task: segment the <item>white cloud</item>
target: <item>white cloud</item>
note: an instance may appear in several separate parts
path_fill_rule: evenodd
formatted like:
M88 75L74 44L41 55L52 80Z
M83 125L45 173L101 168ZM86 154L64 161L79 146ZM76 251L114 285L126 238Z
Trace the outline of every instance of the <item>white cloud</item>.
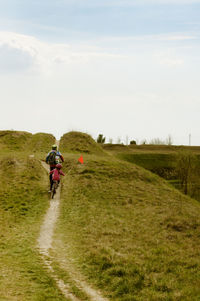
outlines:
M104 51L98 47L86 46L52 43L43 42L39 40L34 37L11 32L0 32L0 71L14 72L18 71L31 70L35 72L41 72L47 74L51 73L56 65L63 65L78 63L85 63L92 59L111 58L117 58L121 56Z
M162 41L181 41L194 40L198 39L198 37L194 35L178 34L167 34L163 35L159 35L155 36L154 35L155 39Z
M13 48L6 44L0 46L0 72L6 73L16 71L23 71L23 72L30 69L32 66L34 59L29 53L23 50L21 50L17 48Z
M160 59L160 63L164 65L167 65L171 67L175 66L179 66L184 64L184 61L182 59L176 58L165 57L161 57Z
M178 54L173 52L173 51L169 49L161 52L156 52L154 55L155 58L158 63L162 65L165 65L169 67L173 67L180 66L184 64L184 59L179 55L178 57Z
M129 3L142 3L140 4L144 3L155 4L161 4L159 5L166 4L175 4L173 5L178 4L185 4L200 3L200 0L135 0L131 1L128 0L124 2Z
M199 39L199 36L197 35L185 33L173 33L169 34L162 34L148 35L130 36L118 36L106 38L103 39L106 41L129 41L147 41L145 42L153 41L151 42L158 41L173 41L171 42L180 41L190 41Z
M95 41L88 42L88 46L46 43L33 37L12 33L0 32L0 59L2 55L8 64L8 51L12 52L9 56L13 69L32 70L38 69L42 73L37 76L19 76L14 73L4 76L4 72L0 72L1 87L0 96L3 100L3 108L1 112L1 127L37 131L46 131L60 134L74 128L97 134L102 131L108 137L128 135L133 138L166 137L170 133L175 137L183 133L188 133L187 127L190 126L193 135L198 134L199 90L199 50L195 41L195 47L183 49L191 35L170 35L149 36L139 41L135 39L111 41L101 40L98 47L93 46ZM190 112L190 123L186 123L188 112ZM48 108L56 106L57 113ZM170 42L176 38L177 43ZM144 121L142 127L137 125ZM125 60L123 53L127 53ZM180 119L177 127L177 118ZM45 76L51 72L51 76ZM14 66L14 62L19 62ZM195 143L199 143L198 138Z
M187 4L200 3L200 0L104 0L100 1L90 0L67 0L67 3L70 4L75 4L73 3L80 4L84 4L84 6L97 6L95 7L102 6L131 6L147 4L152 4L163 5L167 4L176 5L182 5ZM64 3L66 4L66 0L63 1L65 1Z

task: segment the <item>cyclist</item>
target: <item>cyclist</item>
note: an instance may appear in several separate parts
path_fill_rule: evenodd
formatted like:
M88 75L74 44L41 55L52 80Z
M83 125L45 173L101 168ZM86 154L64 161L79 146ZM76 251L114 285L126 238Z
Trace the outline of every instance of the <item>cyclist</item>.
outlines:
M52 145L52 149L47 155L46 159L46 163L50 165L50 170L51 172L54 168L55 170L56 165L61 162L64 162L64 159L62 155L58 150L58 149L57 145L53 144L55 145ZM51 190L52 174L51 173L49 178L50 180L50 192Z
M62 166L59 162L59 165L58 163L54 169L50 171L50 175L52 175L52 177L50 185L50 191L52 190L53 182L54 181L58 181L58 185L60 182L60 175L66 176L65 175L61 170Z

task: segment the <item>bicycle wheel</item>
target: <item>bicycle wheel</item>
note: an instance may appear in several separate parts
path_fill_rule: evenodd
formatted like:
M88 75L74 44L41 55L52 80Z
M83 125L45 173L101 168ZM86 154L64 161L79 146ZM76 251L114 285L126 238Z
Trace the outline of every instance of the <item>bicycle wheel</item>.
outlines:
M53 199L56 192L56 183L54 182L52 186L51 197Z

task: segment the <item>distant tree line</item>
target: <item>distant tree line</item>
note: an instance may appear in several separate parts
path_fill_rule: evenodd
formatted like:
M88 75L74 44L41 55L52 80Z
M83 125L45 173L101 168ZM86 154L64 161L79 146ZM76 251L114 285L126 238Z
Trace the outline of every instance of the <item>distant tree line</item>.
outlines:
M149 141L149 142L145 139L142 140L141 143L137 143L139 142L135 140L130 140L130 143L128 136L126 136L125 143L126 145L130 144L131 145L143 144L158 145L171 145L173 144L173 140L171 135L167 135L169 136L164 140L163 140L159 138L154 138ZM97 143L104 144L106 141L106 137L103 136L103 134L99 134L97 139ZM120 137L118 137L116 143L117 144L125 144L122 141ZM109 143L112 144L113 144L113 139L111 138L109 138Z

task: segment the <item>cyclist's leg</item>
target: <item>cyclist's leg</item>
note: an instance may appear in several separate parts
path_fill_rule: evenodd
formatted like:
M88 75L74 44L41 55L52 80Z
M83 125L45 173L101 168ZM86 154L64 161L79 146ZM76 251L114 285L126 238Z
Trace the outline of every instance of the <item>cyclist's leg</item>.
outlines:
M52 174L49 175L50 185L50 191L52 188L53 183L52 178ZM55 167L50 166L50 171L52 171Z
M53 184L53 179L51 178L50 186L50 190L52 190Z

